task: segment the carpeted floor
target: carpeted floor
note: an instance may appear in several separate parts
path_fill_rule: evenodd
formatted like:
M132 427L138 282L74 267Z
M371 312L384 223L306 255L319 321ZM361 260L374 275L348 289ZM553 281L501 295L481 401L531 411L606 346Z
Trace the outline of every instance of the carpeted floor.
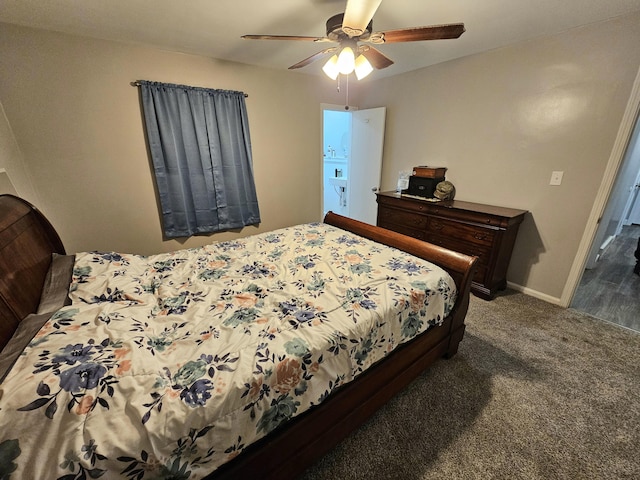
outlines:
M508 290L489 303L472 296L465 337L456 357L439 361L391 401L366 424L305 473L303 480L334 479L625 479L640 479L640 334L596 319L580 312L555 306L526 295Z

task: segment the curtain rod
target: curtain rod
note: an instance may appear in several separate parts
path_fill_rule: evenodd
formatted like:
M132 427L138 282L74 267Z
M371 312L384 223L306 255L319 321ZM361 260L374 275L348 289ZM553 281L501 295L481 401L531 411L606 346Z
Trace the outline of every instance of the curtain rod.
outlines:
M137 81L133 81L129 83L131 86L138 87L142 85ZM249 95L247 93L243 93L244 97L247 98L248 98Z

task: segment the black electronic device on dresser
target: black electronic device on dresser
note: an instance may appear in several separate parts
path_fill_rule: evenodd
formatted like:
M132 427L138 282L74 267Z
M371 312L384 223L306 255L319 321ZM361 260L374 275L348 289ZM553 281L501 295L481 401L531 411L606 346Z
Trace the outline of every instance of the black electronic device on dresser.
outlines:
M445 177L430 178L413 175L409 177L409 185L406 194L428 198L433 198L436 187L439 183L445 180Z
M473 278L471 289L473 293L482 298L490 300L494 297L497 291L506 288L506 274L519 227L528 211L454 200L434 201L411 197L393 192L378 192L377 196L378 208L377 225L422 240L462 253L478 257L477 268Z
M405 194L427 198L434 198L434 193L438 184L441 182L445 181L445 173L447 169L446 167L432 167L424 165L426 166L417 166L413 168L412 174L409 178L407 189L401 192Z

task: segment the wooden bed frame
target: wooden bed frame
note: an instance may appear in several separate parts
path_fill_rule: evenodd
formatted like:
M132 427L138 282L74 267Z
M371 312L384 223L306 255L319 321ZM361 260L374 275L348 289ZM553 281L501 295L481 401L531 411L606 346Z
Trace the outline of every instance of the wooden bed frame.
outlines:
M468 309L471 281L475 268L476 258L458 253L387 230L376 227L329 212L325 217L324 222L383 244L398 248L442 267L452 276L458 288L458 297L453 310L441 327L433 328L397 349L351 382L341 387L321 404L302 414L249 447L233 460L222 466L206 479L281 479L295 478L370 417L395 394L407 385L432 363L441 357L449 358L456 353L465 331L464 319ZM11 195L0 195L0 350L6 345L19 324L27 315L36 312L53 253L64 254L64 247L54 228L36 208L26 201Z

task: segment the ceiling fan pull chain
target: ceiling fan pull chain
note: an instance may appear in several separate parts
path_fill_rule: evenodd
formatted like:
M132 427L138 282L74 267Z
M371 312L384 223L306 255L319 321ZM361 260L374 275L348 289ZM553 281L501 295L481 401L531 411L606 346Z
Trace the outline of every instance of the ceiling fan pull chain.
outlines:
M348 108L349 104L349 79L350 75L346 75L346 104L345 104Z

